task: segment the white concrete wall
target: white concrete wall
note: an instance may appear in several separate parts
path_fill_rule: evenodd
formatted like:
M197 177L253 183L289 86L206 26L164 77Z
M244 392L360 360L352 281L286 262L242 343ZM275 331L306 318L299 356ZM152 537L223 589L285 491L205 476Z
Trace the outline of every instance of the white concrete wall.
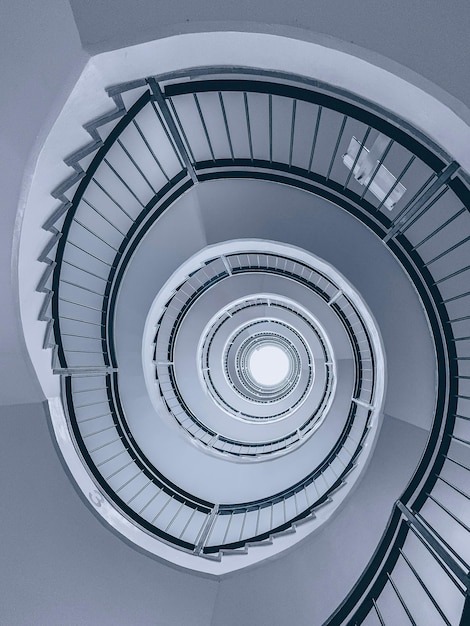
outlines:
M2 539L0 550L0 624L11 626L63 626L67 625L108 626L128 626L134 624L145 626L209 626L219 583L174 569L140 553L127 545L100 522L83 502L65 473L53 444L43 404L38 403L0 408L0 462L2 470L0 485L2 512L0 516L0 535Z
M20 218L17 214L18 204L21 209L37 155L46 134L86 61L88 55L82 50L70 7L64 0L46 0L39 2L32 0L6 1L1 3L0 14L0 245L0 405L39 401L43 396L32 370L20 328L16 281L16 260L12 258L13 243L19 235Z
M133 2L126 0L70 0L84 48L91 52L101 52L177 33L219 30L235 30L274 33L327 44L331 36L343 41L329 41L334 48L340 43L343 49L380 65L385 63L391 71L409 69L434 83L468 105L470 104L470 85L467 74L470 63L470 48L467 44L470 6L467 0L455 0L445 3L440 0L395 0L391 2L335 0L293 0L289 2L212 0L197 1L191 0L158 0L137 0ZM404 67L397 68L397 63Z

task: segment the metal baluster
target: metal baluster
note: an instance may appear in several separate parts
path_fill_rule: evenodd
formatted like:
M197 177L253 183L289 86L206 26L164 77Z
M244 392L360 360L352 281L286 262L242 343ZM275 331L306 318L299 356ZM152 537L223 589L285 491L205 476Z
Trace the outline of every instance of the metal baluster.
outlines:
M111 164L106 157L105 159L104 157L103 161L109 168L118 179L126 188L131 194L142 208L145 208L145 206L139 198L127 183L117 171Z
M376 603L376 601L373 597L372 599L373 605L376 612L378 618L380 622L381 626L385 626L385 623Z
M108 297L102 293L81 285L77 283L61 278L61 283L67 284L74 287L81 289L88 292L99 296L105 299Z
M106 482L107 481L116 475L129 466L135 462L131 459L131 460L121 467L110 474L109 476L105 477ZM114 427L114 426L115 425L111 426Z
M117 437L117 438L105 443L98 446L90 450L88 450L89 454L94 454L92 453L96 452L101 449L119 441L121 441L121 437Z
M92 417L86 418L82 420L77 420L77 424L81 425L80 424L97 419L111 415L113 415L109 412L107 412L107 413Z
M394 142L393 140L390 140L384 151L382 155L378 161L376 166L372 173L368 182L365 186L360 198L363 199L369 189L379 170L386 158Z
M98 187L128 218L133 222L135 221L133 217L125 210L119 202L115 200L115 199L104 187L100 182L93 177L92 180Z
M455 460L448 456L444 457L451 462L459 466L468 471L470 471L470 468L460 462Z
M326 180L329 180L332 168L333 168L334 163L337 153L339 146L344 130L348 118L344 114L339 134L338 135L336 143L326 176Z
M91 325L103 327L105 325L101 323L100 323L83 320L67 316L62 315L60 316L61 320L66 319L72 321L89 324Z
M73 337L83 339L88 339L90 340L102 342L102 338L100 337L95 337L84 335L80 335L71 333L61 332L61 336L64 337ZM101 351L97 353L102 353Z
M118 137L117 143L121 148L140 175L155 195L157 193L153 186L150 182L145 174L125 146L122 141Z
M196 105L199 116L203 129L212 159L215 163L215 158L212 146L207 128L202 112L200 105L199 100L196 93L193 93L193 97Z
M387 577L391 584L398 598L410 621L413 626L417 626L417 625L403 599L396 585L388 572L387 573Z
M449 188L447 186L439 192L436 197L429 202L423 209L418 211L414 213L414 217L410 218L406 223L401 230L402 233L404 233L411 227L423 216L448 192Z
M59 297L59 301L65 302L79 306L91 310L97 311L101 313L102 309L94 307L80 303L61 297Z
M111 268L113 265L105 261L99 257L86 250L77 244L73 242L69 239L67 239L67 245L70 245L78 249L93 258L94 258L107 266Z
M273 159L273 125L272 102L272 96L273 95L269 94L268 101L268 105L269 127L269 155L270 163L272 163Z
M413 250L415 250L425 243L438 233L444 228L451 223L462 214L468 210L464 206L463 208L442 224L436 228L428 235L414 246L413 245Z
M159 488L159 489L149 500L138 512L139 515L147 508L163 491L162 487Z
M118 249L113 246L103 238L87 226L81 222L78 218L74 217L73 221L87 231L93 236L97 238L97 239L101 241L115 252L118 252Z
M371 127L369 125L360 144L360 147L358 151L352 166L348 174L346 181L343 186L343 190L345 190L352 176L363 149L364 148L369 135L371 131Z
M180 539L182 538L192 520L197 510L196 508L193 508L191 514L183 528L178 537Z
M183 501L173 516L171 520L166 527L165 526L164 532L167 532L170 528L174 522L176 518L185 504L185 501Z
M437 285L466 271L470 269L470 265L468 265L447 275L438 280L435 281L434 284ZM464 319L466 318L462 318L460 319Z
M427 493L426 495L434 502L451 517L461 526L468 532L470 533L470 528L444 505L439 501L431 494Z
M261 508L262 507L258 506L257 517L256 521L255 536L257 536L259 531L259 527L260 515Z
M169 178L159 160L155 154L153 150L149 144L138 123L133 119L132 121L134 126L137 130L144 143L151 154L160 170L167 181L170 182L170 178Z
M151 484L153 484L151 480L147 480L149 481L142 487L138 490L136 494L134 494L131 498L126 501L126 504L129 504L134 500Z
M250 156L251 161L253 162L253 152L252 139L250 119L248 102L247 93L243 92L245 112L246 123L247 127L247 132L249 144Z
M412 156L407 163L404 168L396 179L392 186L378 206L377 211L383 206L394 190L398 185L416 158L415 156Z
M309 173L311 170L312 163L314 156L315 149L317 140L319 127L321 118L322 111L322 107L321 104L318 108L316 121L314 133L312 142L312 146L307 170Z
M218 94L219 96L219 100L222 111L224 121L225 129L231 156L233 162L234 159L234 154L232 142L229 128L226 113L226 112L222 94L219 90Z
M445 615L435 599L424 582L421 578L416 570L401 548L399 548L400 553L425 592L429 598L443 620L447 626L452 626Z
M289 169L292 165L293 148L294 142L295 121L296 115L296 111L297 101L295 98L292 102L292 108L291 131L290 139L289 160Z
M154 517L151 521L151 524L154 524L159 517L167 507L173 500L174 499L174 495L171 495L170 499L168 500L167 501L160 510Z
M117 489L115 490L117 494L118 493L134 480L136 478L142 474L141 470L139 468L139 470L133 477L129 479L122 485Z
M243 534L245 526L247 515L248 511L246 510L243 518L240 532L239 537L239 541L243 540L242 539Z
M76 404L75 409L79 409L91 406L94 406L98 404L107 403L109 402L108 399L100 401L94 402L93 402L82 405L77 405Z
M86 198L82 197L82 201L88 206L96 213L105 221L109 224L116 230L124 237L126 237L126 234L122 231L112 222L104 215L89 201Z
M105 278L97 274L79 266L63 258L62 262L81 271L82 271L107 283L109 282L108 278Z
M230 514L228 524L227 522L227 527L226 527L222 542L222 544L225 544L228 533L231 525L234 513L233 510Z

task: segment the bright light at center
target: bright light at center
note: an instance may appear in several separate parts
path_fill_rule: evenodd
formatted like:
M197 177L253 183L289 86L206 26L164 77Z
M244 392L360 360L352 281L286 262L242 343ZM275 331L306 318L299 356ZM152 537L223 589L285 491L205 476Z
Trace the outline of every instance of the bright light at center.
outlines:
M248 367L251 375L254 381L261 386L271 387L279 384L288 377L290 363L288 355L284 349L280 347L272 345L262 345L258 348L255 348L248 358Z

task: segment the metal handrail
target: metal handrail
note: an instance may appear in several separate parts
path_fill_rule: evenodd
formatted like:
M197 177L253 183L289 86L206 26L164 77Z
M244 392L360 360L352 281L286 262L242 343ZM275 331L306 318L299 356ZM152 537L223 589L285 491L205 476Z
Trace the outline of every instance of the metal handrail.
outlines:
M289 161L284 163L253 158L253 145L250 141L250 158L234 158L233 146L230 141L231 158L196 162L192 158L176 180L171 181L164 193L144 208L139 223L135 223L127 236L134 248L140 235L139 227L155 207L160 215L169 199L158 205L159 200L167 198L171 187L180 183L193 167L197 181L230 176L253 176L279 181L313 191L333 199L364 222L383 239L411 276L419 291L430 319L440 363L440 378L437 417L421 463L401 499L402 506L411 504L413 511L418 512L423 505L447 456L455 420L458 372L452 328L452 315L449 315L429 266L433 259L425 262L398 226L405 226L392 221L383 211L383 202L378 208L348 187L350 176L343 186L331 177L334 158L337 154L340 138L337 138L327 177L309 170L300 168L292 164L294 113L293 107ZM388 135L428 165L437 177L448 165L454 175L458 168L446 153L418 132L396 118L391 119L389 113L339 90L290 75L239 68L208 68L181 72L157 78L152 85L159 84L163 99L169 102L178 95L213 91L217 94L235 90L245 94L245 111L249 110L246 95L251 90L268 95L271 106L273 96L289 97L295 103L302 99L360 120ZM62 205L45 225L49 230L66 213L66 218L53 262L57 262L50 291L46 282L40 288L47 294L52 291L52 309L58 360L57 369L67 375L68 366L61 343L58 312L59 276L68 229L79 198L99 164L124 127L129 124L138 108L153 99L149 91L144 93L132 113L123 111L119 86L109 90L117 103L117 111L88 127L94 141L89 147L67 160L73 166L78 165L83 155L99 148L95 165L79 175L81 182L72 204L65 194L68 187L76 183L76 176L56 190L55 197L62 199ZM109 335L109 322L112 318L116 287L129 256L129 249L124 247L118 251L111 268L105 293L107 308L101 338L108 349L104 368L114 367L115 359ZM382 589L389 580L384 573L376 575L386 553L394 552L398 557L407 535L395 511L382 539L383 549L369 566L370 580L382 578ZM448 189L461 199L467 212L470 206L467 174L459 171L457 175L445 181ZM340 608L344 615L349 614L368 586L363 578L357 585L363 588L352 593L349 600ZM97 132L99 125L124 116L104 144ZM207 80L204 74L250 75L249 79ZM160 87L165 82L190 75L199 79ZM420 220L421 209L428 199L423 196L424 201L413 214L413 220ZM138 80L130 86L122 86L122 91L146 83ZM195 182L192 176L180 189L187 188ZM284 80L283 84L274 84L271 79ZM448 276L453 276L464 270L457 269ZM223 108L226 129L228 129L226 112ZM52 258L47 250L43 260ZM341 131L343 135L346 122L344 117ZM394 536L393 545L386 544ZM180 122L174 118L175 128ZM47 313L43 311L43 318L47 320Z

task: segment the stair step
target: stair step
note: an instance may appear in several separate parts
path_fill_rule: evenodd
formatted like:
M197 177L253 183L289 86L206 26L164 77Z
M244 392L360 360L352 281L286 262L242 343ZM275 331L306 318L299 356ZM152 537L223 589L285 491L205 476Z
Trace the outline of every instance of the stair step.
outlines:
M272 545L274 540L270 537L261 541L255 542L247 542L246 545L248 547L256 547L261 546Z
M208 554L201 552L199 556L200 556L208 560L214 561L217 562L221 562L222 556L221 552Z
M313 508L313 512L321 509L326 506L332 502L332 498L328 497L325 501L318 505Z
M238 554L242 554L244 555L248 553L248 548L246 545L243 547L230 549L230 548L225 549L225 548L220 550L221 554L225 556L226 555L228 556Z
M310 513L310 514L301 519L294 522L293 525L295 528L304 524L305 523L309 522L311 520L316 518L316 517L314 513Z
M272 534L271 537L278 537L290 535L295 533L296 531L294 527L292 526L284 530L282 530Z

